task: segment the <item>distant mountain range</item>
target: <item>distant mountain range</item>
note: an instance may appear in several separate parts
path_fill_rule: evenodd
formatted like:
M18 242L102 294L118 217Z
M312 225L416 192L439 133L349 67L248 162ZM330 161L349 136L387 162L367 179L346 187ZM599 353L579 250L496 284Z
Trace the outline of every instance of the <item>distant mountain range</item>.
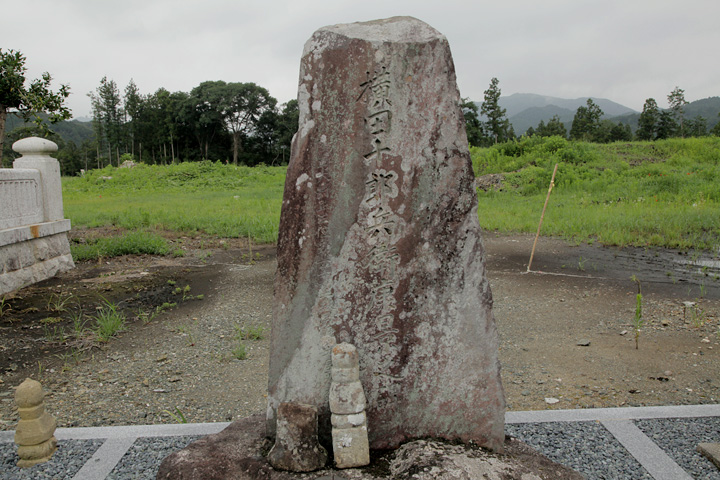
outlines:
M604 113L604 118L630 125L634 132L636 128L640 112L607 99L594 97L584 97L575 99L567 99L528 93L518 93L507 96L501 96L498 103L501 107L506 109L506 114L512 125L516 134L520 135L524 133L531 127L536 128L540 121L548 122L556 114L569 130L578 107L585 106L588 98L600 107ZM710 97L689 103L685 108L685 118L693 118L700 115L707 120L709 130L719 121L718 114L720 110L720 97ZM479 107L482 102L477 102Z

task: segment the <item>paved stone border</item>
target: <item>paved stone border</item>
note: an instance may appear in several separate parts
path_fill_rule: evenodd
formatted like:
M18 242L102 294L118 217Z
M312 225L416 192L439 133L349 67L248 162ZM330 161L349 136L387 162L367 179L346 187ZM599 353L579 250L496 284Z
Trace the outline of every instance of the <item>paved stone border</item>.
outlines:
M506 424L563 422L599 421L656 480L685 480L692 479L683 469L633 423L633 420L646 419L710 417L720 417L720 405L693 405L685 406L641 407L506 412ZM206 435L216 433L227 427L230 423L201 423L195 424L151 425L131 426L67 428L57 428L55 435L58 440L68 440L107 439L75 476L73 480L104 480L138 438L171 436ZM1 431L0 442L13 442L15 431Z

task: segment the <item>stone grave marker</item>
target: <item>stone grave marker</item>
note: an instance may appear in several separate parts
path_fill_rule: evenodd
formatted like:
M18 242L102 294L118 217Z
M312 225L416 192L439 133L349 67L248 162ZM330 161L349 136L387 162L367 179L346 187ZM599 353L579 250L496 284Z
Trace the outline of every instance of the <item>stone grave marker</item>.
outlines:
M301 62L298 99L300 114L299 129L293 141L281 215L269 373L268 434L274 437L278 407L283 401L309 404L318 407L320 436L329 445L331 425L328 398L331 380L331 349L338 343L347 342L356 345L360 364L360 380L365 391L368 434L371 448L393 448L409 438L435 437L475 443L499 451L504 441L504 399L499 372L497 333L491 308L492 298L486 274L473 175L452 58L446 38L430 26L409 16L389 19L325 27L315 32L306 44Z

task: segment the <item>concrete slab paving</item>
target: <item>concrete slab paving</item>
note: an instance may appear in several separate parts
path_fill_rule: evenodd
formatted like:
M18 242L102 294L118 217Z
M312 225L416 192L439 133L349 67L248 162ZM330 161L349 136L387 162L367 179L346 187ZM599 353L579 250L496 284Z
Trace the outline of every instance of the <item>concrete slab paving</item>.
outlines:
M711 461L720 469L720 443L700 443L697 448L698 451Z

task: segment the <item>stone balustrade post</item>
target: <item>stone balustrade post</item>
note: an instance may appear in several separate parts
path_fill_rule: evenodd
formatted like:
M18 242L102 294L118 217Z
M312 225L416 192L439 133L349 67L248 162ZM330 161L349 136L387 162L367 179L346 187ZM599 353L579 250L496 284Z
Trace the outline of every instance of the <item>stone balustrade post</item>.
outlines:
M36 137L29 137L15 142L12 146L13 150L23 156L14 161L13 167L17 169L32 169L40 171L43 196L44 222L47 222L64 219L64 214L62 200L62 193L60 167L59 162L50 156L58 150L58 145L49 140Z

